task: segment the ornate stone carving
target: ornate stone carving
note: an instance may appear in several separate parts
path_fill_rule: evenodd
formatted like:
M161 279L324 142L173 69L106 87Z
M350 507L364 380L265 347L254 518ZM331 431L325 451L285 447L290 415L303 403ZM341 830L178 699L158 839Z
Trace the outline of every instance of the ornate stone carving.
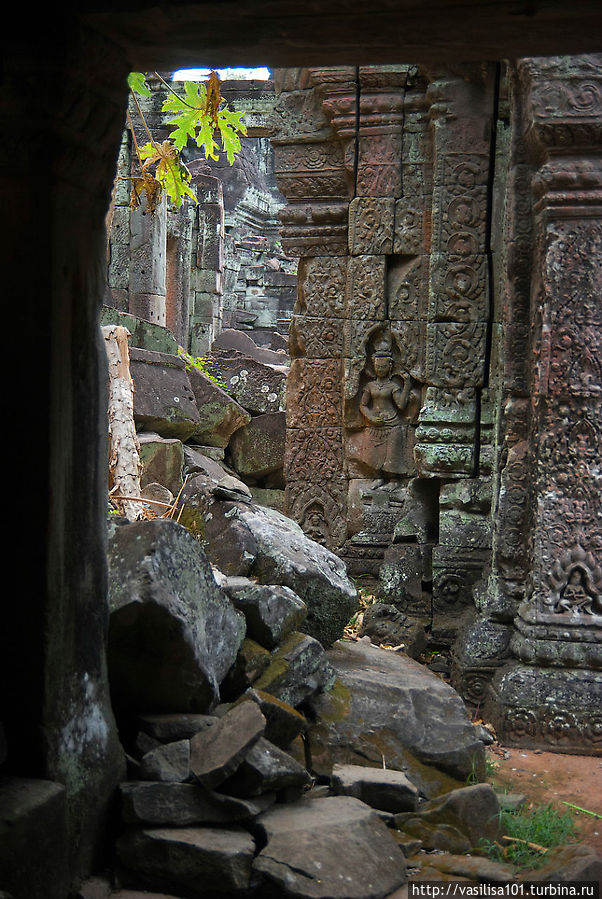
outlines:
M450 477L465 477L474 472L475 462L476 391L470 388L453 391L429 387L426 392L425 400L419 414L419 422L416 432L416 442L414 453L416 463L420 473Z
M287 481L292 482L324 483L343 480L343 453L342 430L334 428L305 429L293 428L289 429L285 458L285 472Z
M339 362L331 360L316 360L294 359L291 364L287 387L287 427L300 428L314 428L335 427L341 425L341 366Z
M447 323L428 323L427 328L427 343L426 376L430 383L444 388L482 387L484 380L484 372L486 329L486 322L449 322Z
M393 321L401 320L405 321L426 318L428 295L429 256L394 256L388 258L387 279L387 289L389 318Z
M431 258L431 274L429 316L430 321L470 322L475 321L487 321L489 300L488 291L488 268L486 255L480 254L466 255L457 257L437 255Z
M292 358L300 357L333 359L341 357L343 350L343 323L341 319L312 317L306 316L294 315L289 330L289 351Z
M347 285L347 298L346 313L348 318L356 320L381 320L385 318L386 306L386 292L385 283L386 261L385 256L379 255L360 255L351 257L348 264Z
M567 551L556 561L548 575L548 579L552 593L551 598L545 602L554 613L574 615L602 615L602 569L597 563L592 553L588 553L578 544Z
M343 317L345 313L347 257L317 257L302 258L299 263L298 280L298 298L295 311L310 316L335 317Z
M300 524L307 535L312 539L334 550L338 550L344 542L346 534L346 487L340 483L325 483L321 485L314 482L310 483L305 480L289 481L286 487L286 504L287 514Z
M357 398L359 417L363 424L362 429L348 433L346 443L346 456L351 469L365 475L376 474L384 477L411 473L413 469L407 421L404 416L407 412L412 384L408 373L400 371L395 365L391 332L387 329L379 329L371 340Z
M361 197L353 200L349 207L349 248L352 255L379 255L392 253L393 246L395 203L394 198L367 198Z

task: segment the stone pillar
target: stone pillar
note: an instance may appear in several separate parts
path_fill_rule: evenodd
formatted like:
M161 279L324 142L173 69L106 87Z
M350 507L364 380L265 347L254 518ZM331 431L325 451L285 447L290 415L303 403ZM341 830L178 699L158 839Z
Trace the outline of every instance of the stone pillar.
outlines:
M353 67L325 69L287 70L281 80L272 139L275 150L275 168L277 184L289 203L281 212L283 249L288 255L300 257L297 301L290 333L291 366L288 381L287 417L286 492L288 513L302 524L310 536L334 548L343 544L346 532L347 484L344 469L343 412L344 332L346 325L348 262L348 206L352 196L355 165L354 123L356 114L357 72ZM351 122L351 141L339 136L328 118L335 113Z
M3 203L10 216L6 290L15 299L10 312L12 333L25 335L29 364L23 365L23 341L10 339L6 359L8 370L22 372L14 408L6 413L19 433L25 433L23 397L36 397L36 440L22 440L19 457L24 479L22 501L10 517L14 545L6 550L19 582L18 593L3 604L1 663L4 688L3 713L9 753L2 774L53 780L64 785L66 822L56 821L57 830L66 823L68 840L56 850L44 873L42 896L62 899L70 890L62 878L65 870L72 887L98 863L106 832L109 805L124 769L109 699L105 657L106 630L108 625L106 545L107 427L106 359L99 337L99 313L106 283L105 223L122 131L126 97L127 63L113 44L72 26L58 17L53 41L36 42L18 34L6 49L1 115L9 133L18 134L23 156L6 147L1 166ZM15 866L37 864L35 843L26 844L27 859L15 859ZM41 133L49 152L38 152Z
M190 352L196 356L205 354L210 350L212 342L222 331L224 276L224 208L222 184L218 178L207 174L198 174L193 177L192 185L196 188L199 204L194 211L192 238L192 255L191 259L189 337Z
M602 516L600 508L600 430L602 383L600 356L602 273L602 172L599 150L602 133L602 55L522 60L518 66L531 164L537 169L532 185L535 202L535 256L531 295L532 351L530 369L532 400L530 439L516 441L512 463L518 473L532 457L533 505L532 556L525 600L519 607L511 647L517 660L497 674L493 682L492 712L499 736L507 743L566 752L600 752L602 748L602 672Z

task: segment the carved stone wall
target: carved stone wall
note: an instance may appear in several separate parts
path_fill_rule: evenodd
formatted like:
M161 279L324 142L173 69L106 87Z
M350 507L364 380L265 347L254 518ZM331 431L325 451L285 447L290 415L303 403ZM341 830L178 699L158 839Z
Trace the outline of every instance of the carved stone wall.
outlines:
M482 65L433 71L410 65L288 70L279 74L278 126L274 137L278 183L289 204L282 214L283 242L290 253L301 256L297 305L291 329L292 367L289 381L287 487L289 513L345 558L352 572L378 574L384 564L395 604L427 619L438 642L449 646L472 599L472 589L488 566L491 546L490 509L492 402L488 370L492 341L490 225L496 66ZM403 572L415 571L410 583Z
M487 706L505 740L594 752L598 747L586 709L587 696L600 696L602 584L599 482L599 407L602 388L599 345L602 231L602 172L598 151L602 114L601 57L522 60L518 66L479 64L440 68L405 65L286 70L279 73L274 142L279 185L289 204L281 214L284 245L300 259L298 296L291 328L292 362L287 405L287 510L313 537L331 546L346 560L352 573L377 576L388 601L428 625L432 645L452 648L452 682L473 707Z
M532 173L534 255L530 300L531 343L530 348L530 426L508 455L525 497L521 507L528 505L525 473L531 477L532 548L523 602L519 605L511 647L516 660L495 677L492 706L501 734L508 741L566 751L602 752L602 718L599 711L602 694L602 516L600 502L600 399L602 392L600 357L602 274L602 168L599 151L602 128L602 55L522 60L517 68L517 90L521 99L524 158Z

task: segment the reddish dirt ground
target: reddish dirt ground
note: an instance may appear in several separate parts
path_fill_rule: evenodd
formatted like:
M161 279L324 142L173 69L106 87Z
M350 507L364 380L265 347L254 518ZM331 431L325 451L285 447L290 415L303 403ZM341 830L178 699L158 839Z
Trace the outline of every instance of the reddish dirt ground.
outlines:
M488 758L497 768L488 776L494 787L522 793L535 805L546 805L550 803L561 811L574 812L579 841L592 846L602 857L602 757L567 755L538 751L500 747L496 745L487 749ZM568 802L601 816L597 818L568 808L562 801Z

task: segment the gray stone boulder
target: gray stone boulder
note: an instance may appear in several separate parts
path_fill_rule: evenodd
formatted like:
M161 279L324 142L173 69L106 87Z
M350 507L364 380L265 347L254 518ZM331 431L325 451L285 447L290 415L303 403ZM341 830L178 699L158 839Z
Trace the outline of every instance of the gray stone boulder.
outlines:
M300 628L307 615L307 606L289 587L253 584L249 581L248 585L234 583L225 587L225 591L231 600L235 608L244 614L247 626L247 635L268 649L273 649L294 631Z
M280 792L296 789L300 792L311 784L311 778L306 769L287 753L262 737L257 742L246 755L233 777L220 786L223 792L241 797L256 797L266 792Z
M286 425L284 412L274 412L254 416L249 423L234 434L229 445L229 452L232 466L241 477L255 481L260 481L268 476L283 470L285 446Z
M196 428L190 434L196 443L220 447L225 447L236 430L249 422L251 417L247 411L232 397L206 375L191 366L189 372L190 383L199 415Z
M135 877L136 884L174 892L181 890L196 896L208 894L222 894L228 897L236 896L249 888L255 848L254 840L248 832L232 825L229 829L207 827L151 828L129 830L120 837L116 845L118 859Z
M285 896L289 899L383 899L406 881L404 856L385 825L368 806L356 799L348 797L304 798L294 803L273 807L254 821L256 830L266 844L253 863L254 870L264 878L266 885L263 895Z
M152 483L158 483L176 496L182 485L182 476L184 461L184 452L182 442L175 438L165 438L153 433L143 433L138 435L140 450L140 458L142 466L141 484L143 488Z
M387 769L350 765L334 765L332 773L331 788L336 795L345 795L357 798L373 808L394 813L417 810L420 792L402 772Z
M199 429L200 417L189 377L184 362L178 356L131 347L130 351L131 375L135 385L134 398L134 417L137 429L154 432L165 438L175 438L185 441Z
M277 511L246 502L220 502L214 497L204 507L204 531L209 558L220 570L229 575L253 576L260 583L286 586L293 590L307 606L308 614L302 629L325 645L329 645L341 637L345 626L358 607L357 590L348 577L345 564L331 551L307 537L297 523Z
M110 613L108 651L109 676L115 707L145 712L208 712L219 700L219 685L234 662L245 633L244 618L217 587L209 562L199 543L181 526L172 520L157 519L113 526L109 538L109 601Z
M518 876L518 880L556 882L577 881L581 882L585 881L602 882L602 858L591 846L581 844L558 847L547 852L542 866L535 870L523 871Z
M221 685L220 690L223 700L228 701L234 701L258 680L271 663L271 653L253 639L245 638L238 653L236 661Z
M186 739L162 745L148 751L141 759L139 775L141 780L149 780L167 782L185 782L190 776L190 741Z
M189 739L202 730L216 723L218 719L214 715L192 714L175 714L161 713L159 714L144 714L137 717L136 722L141 731L157 741L163 743L169 743Z
M335 673L320 642L309 635L294 631L273 653L270 665L254 684L257 691L263 691L270 694L293 707L297 707L305 700L331 687L335 680Z
M307 726L307 722L304 716L293 707L272 695L256 688L250 688L244 695L241 701L249 699L257 703L266 720L265 737L281 748L286 749L299 734L305 733Z
M408 834L421 840L425 849L430 850L436 849L456 853L466 852L478 846L483 841L491 843L499 839L501 833L499 801L490 784L482 783L451 791L426 803L416 812L401 813L395 816L395 825Z
M172 783L143 781L125 782L120 785L121 809L124 822L128 824L142 824L156 826L189 826L193 824L218 825L226 825L247 820L256 816L267 809L276 799L275 794L264 793L261 797L251 800L228 796L209 790L205 790L195 783Z
M287 368L264 363L235 351L215 351L213 355L229 395L246 410L254 415L284 411L287 373Z
M286 365L289 361L287 353L287 342L283 337L278 348L258 346L251 336L238 329L224 329L212 343L212 352L229 351L234 350L245 356L268 365ZM279 353L278 349L286 351Z
M234 774L250 750L264 733L266 721L258 705L250 701L236 704L214 725L195 735L190 742L190 768L197 782L210 789L218 786Z
M312 761L318 773L331 773L334 763L380 766L403 771L426 797L435 796L465 783L468 776L478 776L484 772L484 746L477 736L461 699L453 689L423 666L403 654L374 647L366 637L357 642L340 641L326 654L338 677L333 689L311 699L309 705L314 721L309 731L309 738Z
M392 605L378 602L368 607L364 613L359 633L360 637L367 636L376 645L403 646L405 653L413 658L417 658L425 649L427 645L427 638L426 627L429 623L429 619L417 619L407 615Z

